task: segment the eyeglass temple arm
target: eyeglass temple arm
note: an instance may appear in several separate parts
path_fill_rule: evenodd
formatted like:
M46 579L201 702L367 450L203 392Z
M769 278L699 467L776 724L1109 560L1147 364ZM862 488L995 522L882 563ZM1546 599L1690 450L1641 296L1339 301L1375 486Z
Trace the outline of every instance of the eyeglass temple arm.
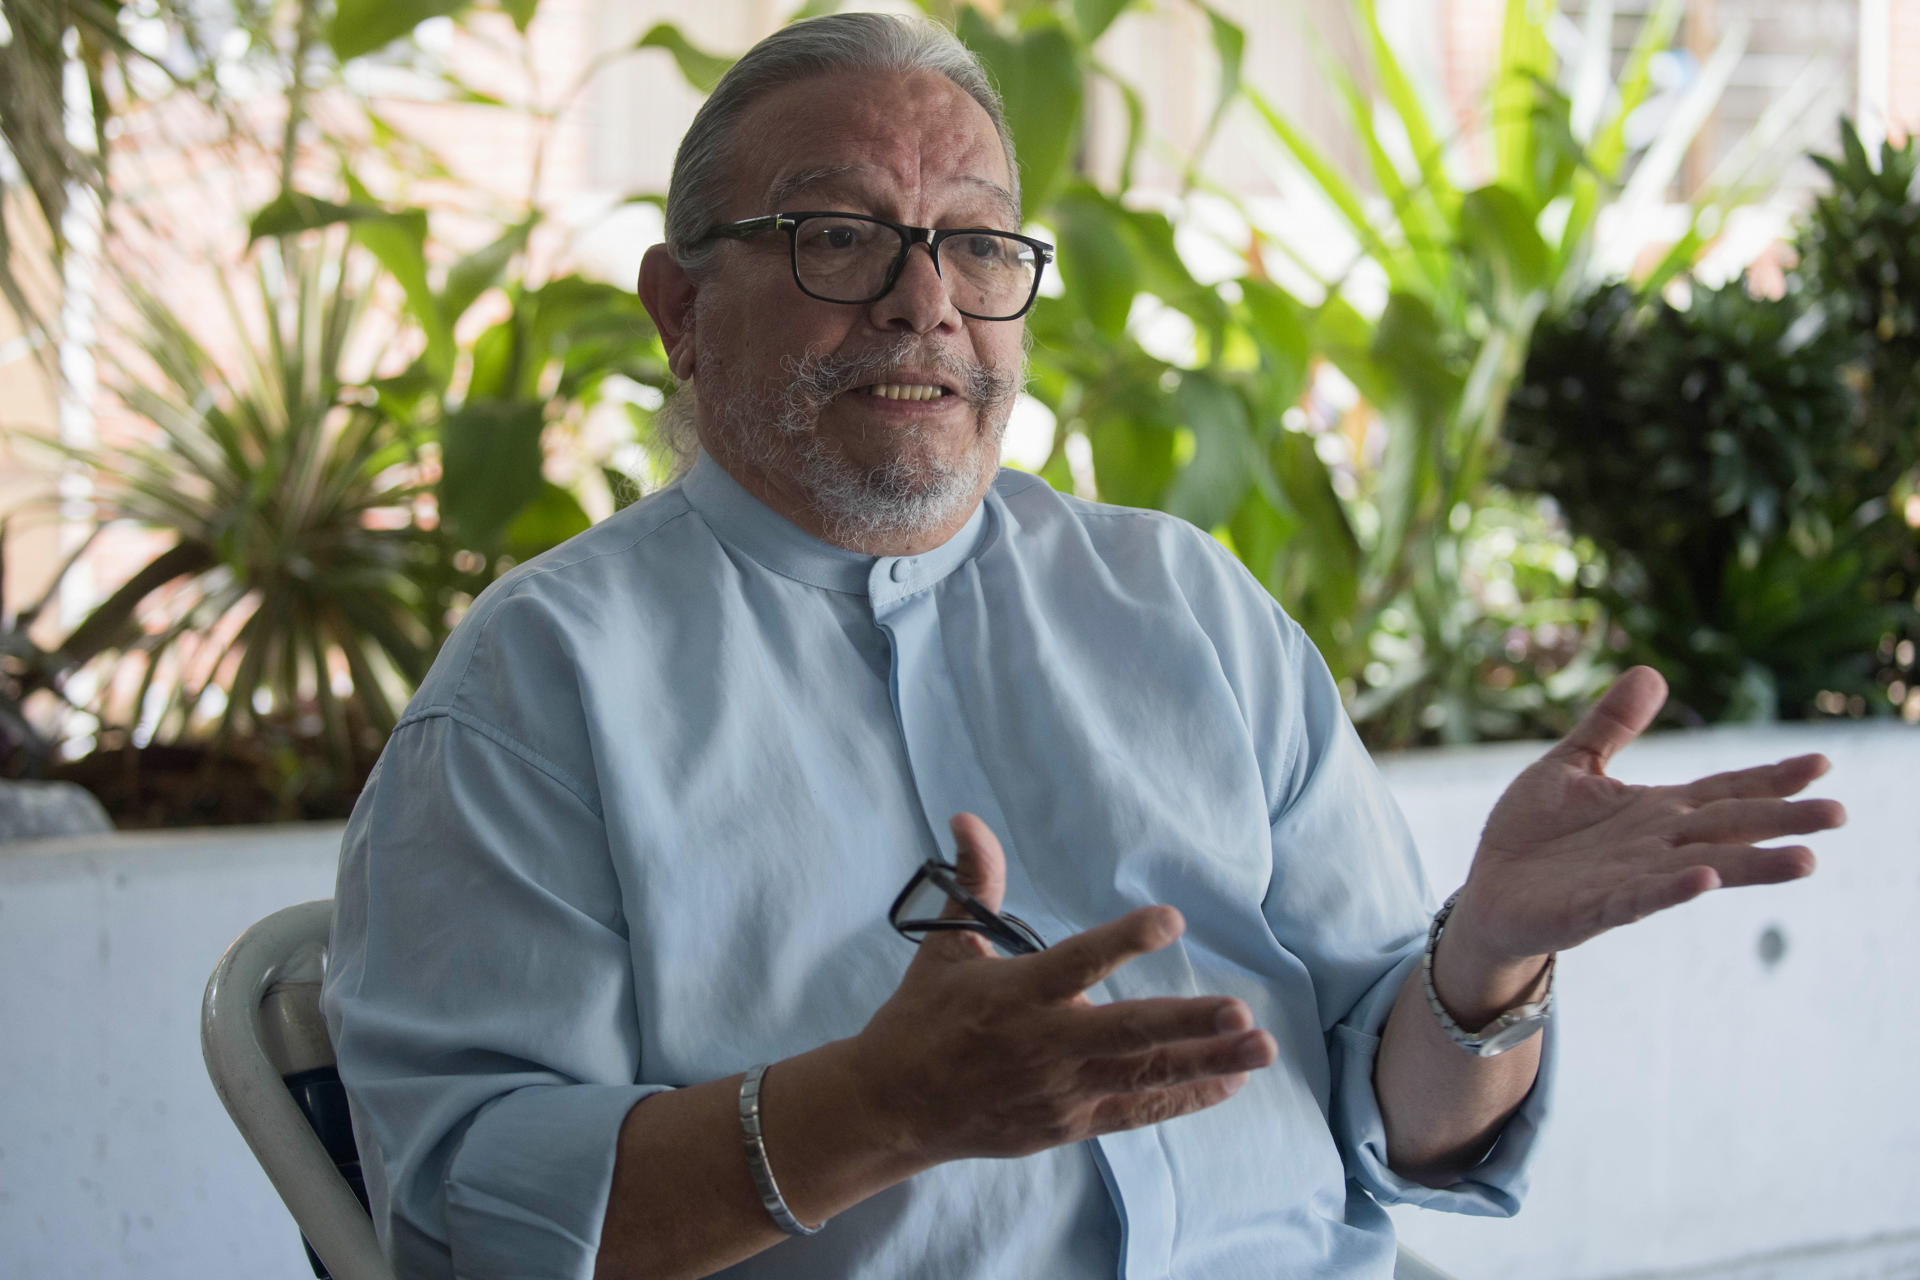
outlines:
M768 229L783 229L794 221L780 214L762 216L731 223L717 225L709 229L701 239L706 240L717 238L743 239Z
M997 921L991 922L972 919L960 919L948 917L929 920L902 921L895 925L898 930L912 929L926 932L941 931L970 932L991 936L1008 949L1018 954L1037 954L1038 950L1025 936ZM918 945L921 940L907 933L910 940Z

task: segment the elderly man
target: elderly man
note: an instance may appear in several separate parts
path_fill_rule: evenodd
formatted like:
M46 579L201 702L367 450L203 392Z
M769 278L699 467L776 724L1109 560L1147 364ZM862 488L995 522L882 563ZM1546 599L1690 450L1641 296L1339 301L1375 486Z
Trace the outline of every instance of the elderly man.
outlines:
M682 480L506 577L474 604L394 735L346 836L326 1003L384 1244L406 1275L944 1277L1387 1277L1394 1252L1385 1201L1510 1214L1541 1113L1553 953L1723 885L1784 881L1811 871L1811 853L1752 842L1838 823L1835 804L1787 800L1826 767L1816 756L1667 789L1627 788L1602 770L1659 708L1659 677L1632 672L1500 802L1463 889L1436 917L1404 825L1344 717L1331 679L1300 631L1208 536L1171 518L1074 501L996 463L1022 360L1022 325L1051 249L1018 233L1017 168L993 92L968 54L935 24L853 15L789 27L746 55L702 109L677 158L664 245L646 254L639 287L664 339L701 451Z

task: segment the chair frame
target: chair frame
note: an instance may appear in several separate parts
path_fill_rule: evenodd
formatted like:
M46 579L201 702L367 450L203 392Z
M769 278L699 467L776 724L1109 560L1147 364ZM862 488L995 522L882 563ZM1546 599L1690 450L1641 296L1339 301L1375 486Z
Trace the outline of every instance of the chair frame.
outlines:
M315 1253L335 1280L394 1280L367 1213L298 1106L283 1077L296 1072L333 1064L334 1056L319 1018L318 999L332 913L332 900L323 898L278 910L244 931L219 960L207 984L202 1006L201 1041L206 1067L221 1101Z

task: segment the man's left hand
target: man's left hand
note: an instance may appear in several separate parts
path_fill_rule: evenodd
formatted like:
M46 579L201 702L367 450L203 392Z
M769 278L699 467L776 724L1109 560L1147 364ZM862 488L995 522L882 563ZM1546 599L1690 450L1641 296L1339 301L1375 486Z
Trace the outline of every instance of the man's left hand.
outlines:
M1493 809L1447 933L1472 951L1478 967L1536 969L1540 958L1720 887L1771 884L1807 876L1814 868L1814 854L1804 846L1761 847L1758 842L1839 827L1846 819L1843 807L1835 800L1788 800L1829 769L1827 758L1814 754L1671 786L1631 786L1605 775L1610 758L1644 731L1666 699L1666 683L1652 668L1636 667L1621 675L1570 734L1516 779Z

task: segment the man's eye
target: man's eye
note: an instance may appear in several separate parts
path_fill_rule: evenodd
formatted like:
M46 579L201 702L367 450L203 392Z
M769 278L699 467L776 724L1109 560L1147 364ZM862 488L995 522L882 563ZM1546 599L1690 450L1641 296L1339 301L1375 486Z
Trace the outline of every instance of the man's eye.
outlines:
M871 242L872 231L864 225L848 223L810 225L805 232L806 247L815 251L845 251L858 249Z

